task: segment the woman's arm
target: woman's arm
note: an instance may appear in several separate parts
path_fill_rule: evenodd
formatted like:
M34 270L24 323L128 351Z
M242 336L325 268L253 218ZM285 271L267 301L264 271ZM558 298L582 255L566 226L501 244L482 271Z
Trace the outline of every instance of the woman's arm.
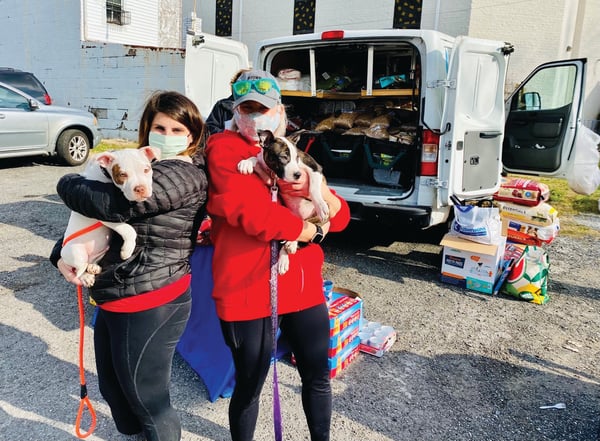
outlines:
M111 183L106 183L90 180L75 174L66 175L60 179L57 185L57 192L67 207L88 217L113 222L125 222L132 218L168 212L182 207L199 198L202 202L206 202L207 180L204 170L184 161L176 160L167 160L153 164L153 195L144 202L137 203L127 200L121 191Z

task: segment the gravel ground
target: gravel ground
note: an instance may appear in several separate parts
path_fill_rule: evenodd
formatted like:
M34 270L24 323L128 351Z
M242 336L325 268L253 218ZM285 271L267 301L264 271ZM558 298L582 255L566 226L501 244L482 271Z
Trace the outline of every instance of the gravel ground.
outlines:
M559 237L550 246L550 302L541 307L507 297L478 294L439 282L440 253L439 234L409 231L387 238L382 232L353 225L346 233L328 237L324 247L327 258L325 275L339 286L352 289L364 298L364 317L395 327L399 339L381 359L363 353L333 381L334 397L332 440L480 441L597 440L599 424L600 336L598 332L600 240ZM0 163L0 175L4 190L0 195L0 240L2 244L0 283L0 441L74 440L73 426L79 402L77 355L78 322L75 292L46 260L52 246L63 233L69 213L54 193L57 178L76 169L57 166L50 162L20 160ZM227 440L227 398L211 403L201 380L178 355L173 370L173 402L181 415L185 441ZM289 363L278 363L285 441L308 440L300 402L298 374ZM85 366L90 397L98 415L98 427L88 440L119 440L97 386L90 332L87 328ZM255 439L273 440L270 385L266 386ZM565 410L542 410L539 406L565 402ZM597 228L599 216L587 216L581 220Z

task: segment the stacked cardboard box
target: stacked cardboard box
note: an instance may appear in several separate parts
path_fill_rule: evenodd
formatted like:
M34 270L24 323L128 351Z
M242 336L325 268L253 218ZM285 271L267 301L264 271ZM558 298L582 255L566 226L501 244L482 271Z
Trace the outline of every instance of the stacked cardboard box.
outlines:
M502 237L498 244L483 244L467 240L447 233L441 242L443 250L441 273L441 281L450 283L473 290L489 294L493 293L495 284L501 269L505 250L506 238Z
M330 332L329 355L329 361L330 377L333 378L349 365L356 357L358 353L358 347L360 340L358 336L362 314L362 309L363 301L358 297L352 297L336 292L335 287L331 299L328 303L329 309Z

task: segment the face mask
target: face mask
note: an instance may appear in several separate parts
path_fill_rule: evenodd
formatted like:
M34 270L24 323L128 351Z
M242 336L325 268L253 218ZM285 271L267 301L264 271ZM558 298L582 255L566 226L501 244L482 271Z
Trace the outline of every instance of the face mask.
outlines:
M161 150L161 159L168 159L173 158L188 148L188 136L182 135L165 135L154 132L149 132L149 142L150 146L158 148Z
M235 108L233 118L239 131L242 136L251 141L255 142L259 141L258 131L263 130L268 130L275 134L281 122L281 116L279 110L276 108L270 110L264 113L256 112L247 114L239 111L239 108Z

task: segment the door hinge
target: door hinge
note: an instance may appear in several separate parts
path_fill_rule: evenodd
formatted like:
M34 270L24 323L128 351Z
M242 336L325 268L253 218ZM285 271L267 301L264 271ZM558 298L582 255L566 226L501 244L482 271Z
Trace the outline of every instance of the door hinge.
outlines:
M430 88L440 88L442 87L454 89L456 88L456 80L433 80L435 81L431 81L427 82L427 87Z
M430 178L425 181L425 185L428 186L438 188L442 188L447 189L448 187L448 181L443 181L436 178Z

